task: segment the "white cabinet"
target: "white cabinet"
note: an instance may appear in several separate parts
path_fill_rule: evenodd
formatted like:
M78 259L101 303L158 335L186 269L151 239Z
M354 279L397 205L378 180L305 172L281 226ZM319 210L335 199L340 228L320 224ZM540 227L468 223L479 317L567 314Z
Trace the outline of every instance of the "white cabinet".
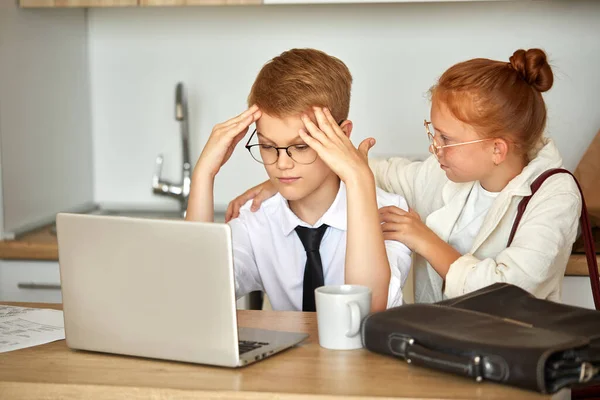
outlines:
M58 261L8 260L0 260L0 302L27 302L50 303L62 303L59 266ZM249 300L247 295L237 301L237 309L249 309Z
M6 260L0 260L0 301L23 302L61 303L62 301L60 286L59 262L53 261Z
M592 295L590 282L590 278L586 276L565 276L563 283L562 294L562 303L592 309L595 309Z

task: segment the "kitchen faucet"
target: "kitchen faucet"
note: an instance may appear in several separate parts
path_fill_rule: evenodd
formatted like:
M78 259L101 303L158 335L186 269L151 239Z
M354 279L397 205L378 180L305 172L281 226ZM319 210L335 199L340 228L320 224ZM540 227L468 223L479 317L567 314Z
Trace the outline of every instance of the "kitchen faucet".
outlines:
M182 161L182 180L180 184L175 184L166 180L160 180L163 162L163 155L159 154L156 159L156 171L153 177L152 184L154 194L169 196L178 200L180 204L180 210L184 218L185 216L190 191L191 181L191 167L189 151L189 121L187 100L184 88L183 83L179 82L176 86L175 101L175 119L180 122L180 126L183 156Z

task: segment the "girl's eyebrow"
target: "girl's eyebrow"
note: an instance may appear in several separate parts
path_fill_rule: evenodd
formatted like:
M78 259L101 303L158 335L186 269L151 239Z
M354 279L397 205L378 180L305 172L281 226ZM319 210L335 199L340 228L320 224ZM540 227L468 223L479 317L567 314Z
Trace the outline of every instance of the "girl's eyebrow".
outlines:
M433 126L434 130L446 136L452 136L448 134L449 133L441 129L434 125Z

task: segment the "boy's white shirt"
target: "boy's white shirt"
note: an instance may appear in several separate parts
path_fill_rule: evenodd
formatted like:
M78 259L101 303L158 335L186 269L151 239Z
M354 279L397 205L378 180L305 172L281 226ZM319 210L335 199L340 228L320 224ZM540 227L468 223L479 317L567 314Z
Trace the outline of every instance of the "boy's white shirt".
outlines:
M237 298L255 290L260 290L266 292L274 310L302 310L303 281L306 258L306 252L295 231L297 225L316 228L325 223L329 226L321 242L320 251L323 267L325 285L335 285L344 284L344 271L346 247L347 209L346 187L342 181L337 196L330 207L316 223L312 226L299 219L290 209L287 201L279 193L264 202L257 212L250 211L251 200L241 208L239 217L229 222L232 232L234 267ZM411 266L411 252L405 245L395 241L386 241L385 245L391 271L387 308L402 305L402 290ZM377 188L377 201L379 207L393 205L408 210L407 203L401 196L384 192Z
M522 198L531 194L530 185L540 174L549 169L562 167L562 159L552 139L543 138L540 143L533 159L499 194L491 206L469 251L451 265L446 277L445 287L441 278L422 256L416 254L414 266L416 302L433 302L471 292L496 282L507 282L519 286L540 298L560 301L562 280L577 232L579 217L581 210L581 197L573 178L565 174L558 174L549 178L536 193L529 202L511 246L507 248L507 241L515 219L519 202ZM369 163L376 178L377 185L385 190L403 195L410 207L415 209L428 226L442 239L447 241L465 205L474 183L454 183L447 178L435 157L431 156L423 162L414 162L401 158L393 158L386 160L370 159Z

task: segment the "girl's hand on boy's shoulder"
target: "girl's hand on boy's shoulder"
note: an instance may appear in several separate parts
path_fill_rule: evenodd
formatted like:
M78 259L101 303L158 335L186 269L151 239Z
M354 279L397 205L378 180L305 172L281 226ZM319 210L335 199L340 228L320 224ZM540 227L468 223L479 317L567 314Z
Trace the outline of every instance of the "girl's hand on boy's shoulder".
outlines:
M248 131L249 126L260 118L261 112L258 106L254 105L237 116L219 124L215 125L207 142L201 154L193 174L199 173L209 175L213 178L220 169L229 159L235 147Z
M316 125L306 114L301 117L306 129L302 129L298 132L305 143L315 150L321 159L347 184L361 181L365 178L373 179L368 164L368 152L375 143L373 138L365 139L361 144L358 149L354 146L347 135L338 124L333 117L328 109L324 108L314 107L313 109L317 123Z
M250 210L253 212L259 211L262 202L272 197L277 193L277 189L270 180L268 180L248 190L230 202L227 208L225 216L225 222L227 222L238 217L241 207L250 200L253 200Z

